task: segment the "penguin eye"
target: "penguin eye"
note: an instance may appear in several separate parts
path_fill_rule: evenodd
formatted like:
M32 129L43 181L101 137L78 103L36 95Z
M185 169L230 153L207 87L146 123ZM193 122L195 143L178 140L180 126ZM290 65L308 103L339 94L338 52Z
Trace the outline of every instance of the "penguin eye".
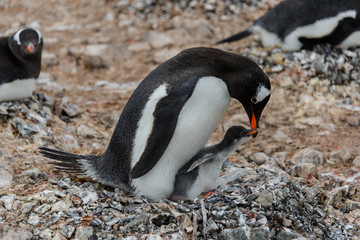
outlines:
M257 102L257 98L256 97L252 97L251 100L252 103L256 104Z

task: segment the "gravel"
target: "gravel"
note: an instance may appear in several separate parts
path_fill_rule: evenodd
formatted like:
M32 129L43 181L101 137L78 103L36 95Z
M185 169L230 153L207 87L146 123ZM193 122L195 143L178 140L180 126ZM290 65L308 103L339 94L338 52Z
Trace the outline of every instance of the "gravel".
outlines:
M260 65L272 80L272 97L262 116L259 136L243 145L225 164L216 190L207 197L201 196L193 201L153 200L128 196L120 189L114 189L91 181L54 171L37 152L38 146L50 146L61 150L82 154L101 154L106 147L121 110L140 79L161 62L185 48L195 45L208 45L239 28L238 20L266 10L272 1L243 0L205 1L133 1L122 0L95 3L98 13L82 14L84 21L73 22L73 16L80 16L70 8L66 8L66 24L52 24L42 26L49 52L45 55L43 72L38 81L38 91L32 98L0 104L0 239L234 239L357 239L360 234L360 190L358 185L360 166L358 140L360 89L359 49L331 49L327 46L318 46L312 51L284 52L277 48L263 50L256 38L218 47L248 56ZM219 127L210 141L218 141L229 126L248 124L246 115L232 103L223 123ZM88 5L93 11L95 2L79 6L84 13L89 13ZM85 18L93 15L97 17L95 21ZM41 12L34 11L30 13L45 15ZM119 39L118 28L122 31ZM129 42L121 46L120 42ZM20 22L10 23L15 26Z

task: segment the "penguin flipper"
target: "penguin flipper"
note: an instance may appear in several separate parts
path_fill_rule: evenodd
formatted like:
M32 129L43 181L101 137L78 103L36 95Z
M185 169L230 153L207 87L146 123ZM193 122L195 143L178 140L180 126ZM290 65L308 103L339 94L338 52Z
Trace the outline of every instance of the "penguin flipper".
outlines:
M191 172L192 171L199 166L204 163L208 161L214 160L215 155L213 154L207 154L193 162L192 165L188 168L187 172Z
M148 139L145 149L140 158L131 171L131 178L134 179L141 177L150 171L157 163L160 159L167 148L173 136L178 121L178 117L182 108L192 93L192 91L196 83L197 77L184 82L182 86L178 86L168 93L168 95L159 101L153 114L154 118L152 130Z
M250 27L249 29L247 29L243 31L233 35L229 37L217 42L216 44L222 44L220 43L231 42L236 41L246 37L252 34L252 31Z
M63 171L69 173L75 173L78 175L85 175L85 171L82 167L83 165L83 161L89 160L97 156L90 156L78 155L64 152L56 150L43 147L40 147L40 153L45 157L56 161L47 162L53 165L55 165L55 169Z

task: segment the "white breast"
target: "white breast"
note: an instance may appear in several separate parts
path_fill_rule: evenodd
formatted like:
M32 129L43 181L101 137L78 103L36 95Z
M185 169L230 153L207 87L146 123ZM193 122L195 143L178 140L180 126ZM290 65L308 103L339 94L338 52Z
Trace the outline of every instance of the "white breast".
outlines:
M163 155L156 165L145 175L132 181L132 185L136 188L135 195L143 195L154 199L168 197L173 191L175 176L179 169L199 151L205 144L217 126L226 110L230 102L230 97L226 85L223 80L215 77L202 77L198 82L191 96L183 107L180 113L175 131L169 144ZM153 119L148 119L147 123L152 126Z
M31 79L27 79L15 80L11 82L2 84L0 86L0 102L3 101L17 100L19 99L26 98L32 95L32 94L35 90L35 79L33 78L29 78Z
M308 25L298 28L289 34L284 40L284 44L283 48L286 50L297 50L302 47L302 43L298 39L299 37L312 38L320 38L325 36L331 33L337 26L339 21L347 17L356 18L356 10L343 11L345 12L340 13L336 16L319 20L312 24Z
M353 46L359 46L360 44L360 31L356 31L354 32L347 37L344 41L339 44L339 47L346 48Z

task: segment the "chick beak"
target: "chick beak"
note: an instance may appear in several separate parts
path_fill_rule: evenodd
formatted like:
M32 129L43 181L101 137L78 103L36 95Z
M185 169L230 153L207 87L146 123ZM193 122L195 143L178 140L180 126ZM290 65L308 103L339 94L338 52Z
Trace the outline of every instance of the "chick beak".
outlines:
M257 129L252 129L251 131L246 134L246 136L250 136L253 135L251 136L257 135L258 131Z
M27 52L33 53L35 50L35 45L34 44L30 42L26 47L26 49L29 51Z

